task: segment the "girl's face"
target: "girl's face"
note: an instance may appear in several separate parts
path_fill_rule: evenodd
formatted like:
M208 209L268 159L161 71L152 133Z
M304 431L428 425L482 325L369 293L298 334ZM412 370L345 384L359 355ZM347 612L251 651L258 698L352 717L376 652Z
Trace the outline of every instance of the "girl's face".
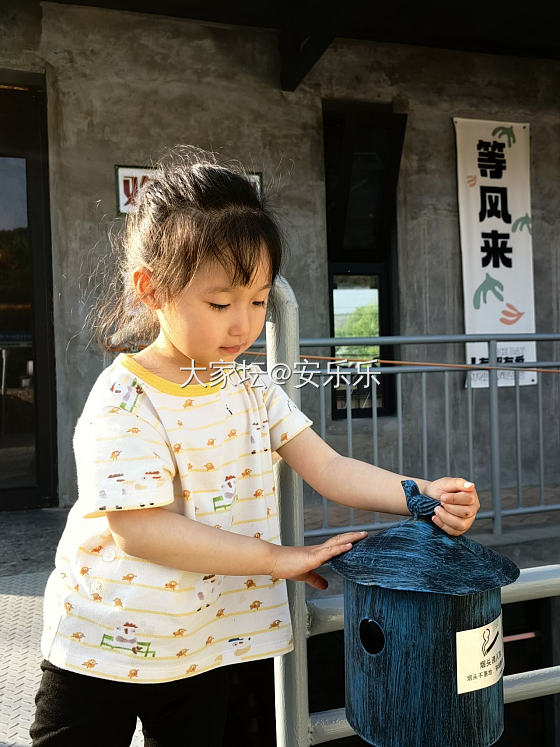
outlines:
M166 305L157 311L160 323L160 338L164 338L167 352L171 352L179 367L210 367L210 362L232 361L251 346L258 337L263 327L270 288L270 270L264 253L263 260L257 267L249 286L231 286L231 279L225 269L217 262L207 263L201 266L190 283L175 300L173 304ZM197 371L197 375L201 381L208 380L209 376Z

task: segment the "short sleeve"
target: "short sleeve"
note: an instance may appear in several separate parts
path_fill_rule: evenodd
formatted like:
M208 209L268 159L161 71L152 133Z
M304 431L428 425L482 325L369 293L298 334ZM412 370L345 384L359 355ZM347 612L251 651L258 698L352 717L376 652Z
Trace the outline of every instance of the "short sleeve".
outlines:
M169 446L161 430L154 424L138 415L116 407L101 407L93 411L85 409L76 425L73 441L78 481L78 501L81 505L81 514L86 518L94 518L104 515L107 511L147 508L166 505L174 501L173 481L176 471L176 463Z
M312 425L312 420L305 415L279 385L273 382L267 374L261 377L265 385L265 394L264 399L269 425L271 449L275 451L286 443L303 430Z

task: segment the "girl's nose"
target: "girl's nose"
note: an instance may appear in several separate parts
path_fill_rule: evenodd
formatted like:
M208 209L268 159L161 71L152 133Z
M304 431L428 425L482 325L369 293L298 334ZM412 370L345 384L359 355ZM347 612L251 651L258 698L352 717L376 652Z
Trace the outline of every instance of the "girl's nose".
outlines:
M239 337L244 338L248 335L250 326L248 313L243 310L238 310L231 320L229 332L232 337Z

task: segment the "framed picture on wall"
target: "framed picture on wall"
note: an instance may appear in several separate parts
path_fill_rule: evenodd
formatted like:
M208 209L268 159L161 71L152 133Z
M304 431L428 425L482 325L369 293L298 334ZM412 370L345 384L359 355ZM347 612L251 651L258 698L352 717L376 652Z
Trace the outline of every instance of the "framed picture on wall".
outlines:
M136 199L140 190L155 171L155 169L147 167L116 165L115 170L117 213L119 215L135 212L136 208ZM247 178L252 183L260 199L262 192L262 173L257 172L247 174Z
M154 168L135 166L131 166L115 165L115 172L116 194L117 215L122 215L136 211L136 200L140 190L155 171Z

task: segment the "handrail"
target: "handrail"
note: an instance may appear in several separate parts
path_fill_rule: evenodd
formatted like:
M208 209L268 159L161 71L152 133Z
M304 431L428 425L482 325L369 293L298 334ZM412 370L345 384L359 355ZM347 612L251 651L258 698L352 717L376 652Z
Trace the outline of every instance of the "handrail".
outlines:
M499 342L524 341L560 341L560 333L519 333L487 334L461 334L424 335L361 337L333 337L299 338L299 347L321 347L349 345L390 345L413 344L462 343L475 342L487 342L495 340ZM253 347L264 347L267 343L262 338L253 343Z
M341 595L306 601L302 584L288 582L288 593L294 638L294 652L275 658L275 683L277 747L302 747L352 735L354 731L348 723L343 709L308 714L306 638L311 635L339 630L343 627L343 604ZM499 446L496 442L496 393L497 343L516 340L554 342L560 341L560 333L467 335L391 336L372 338L298 338L298 305L292 290L284 278L279 278L274 289L274 302L282 322L280 330L274 319L267 321L266 340L256 341L252 347L261 348L266 345L269 371L276 362L294 362L300 358L301 348L347 345L395 345L482 342L488 342L489 387L495 401L491 403L493 435L491 462L499 466ZM290 499L280 503L282 541L287 544L303 544L303 507L301 478L281 461L275 468L279 497L286 495ZM502 603L507 603L560 595L560 565L523 569L518 581L502 590ZM508 702L560 692L560 666L503 677L504 699ZM496 465L492 476L494 531L500 534L501 528L499 472ZM292 375L284 388L298 405L300 393ZM392 369L400 374L415 369L409 365ZM531 363L514 364L516 368L531 367ZM539 365L558 365L559 361Z

